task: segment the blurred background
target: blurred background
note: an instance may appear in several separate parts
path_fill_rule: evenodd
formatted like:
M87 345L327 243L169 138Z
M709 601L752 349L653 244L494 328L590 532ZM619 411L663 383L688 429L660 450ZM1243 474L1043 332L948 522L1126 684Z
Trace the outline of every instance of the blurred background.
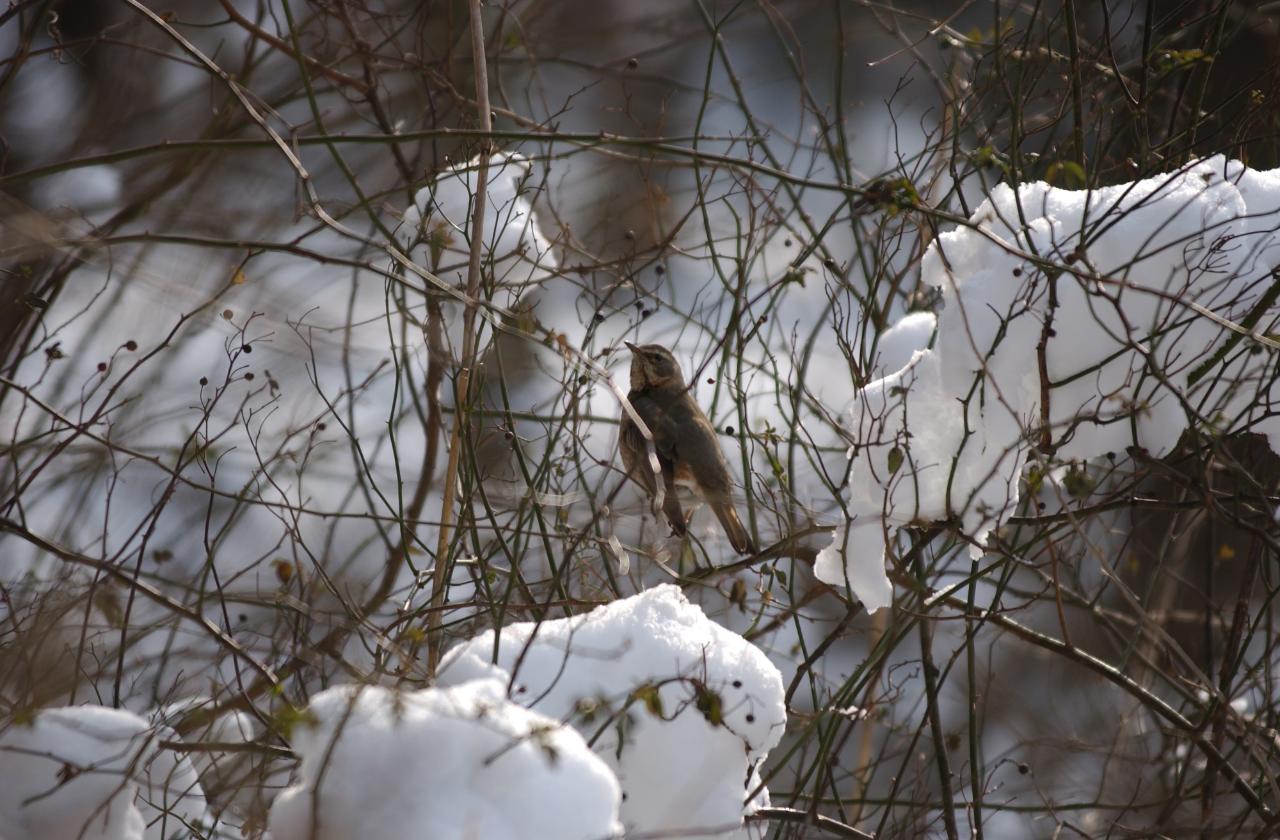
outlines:
M265 805L287 778L288 711L333 681L426 682L431 653L497 624L566 614L673 579L712 616L766 649L789 682L790 730L764 773L774 804L823 814L879 836L1218 836L1265 831L1257 811L1195 744L1204 737L1275 808L1274 521L1211 499L1275 496L1276 457L1247 437L1210 456L1190 446L1164 459L1057 465L1052 481L1030 476L1016 529L964 595L1027 630L939 609L903 582L944 587L971 575L967 543L954 527L903 531L894 608L871 614L812 575L812 562L842 519L854 433L846 413L857 390L929 344L928 326L901 342L879 340L903 315L935 312L939 295L919 282L919 259L939 232L971 215L994 185L1042 180L1072 190L1133 181L1215 153L1275 169L1280 135L1280 5L1262 2L709 2L491 2L483 10L492 135L481 132L465 2L44 0L0 9L0 726L43 706L87 701L166 713L183 735L198 734L217 709L247 714L262 750L240 752L201 779L226 820L259 837ZM619 470L616 423L630 359L622 340L671 346L718 432L761 556L739 562L707 509L694 512L689 542L678 541ZM475 375L467 398L457 395L477 158L491 155ZM1068 521L1036 514L1065 488L1088 513ZM1239 708L1230 720L1196 686L1208 674ZM769 837L822 836L810 825L760 823ZM252 661L273 662L281 685L263 685ZM1162 702L1191 722L1186 732L1152 710Z

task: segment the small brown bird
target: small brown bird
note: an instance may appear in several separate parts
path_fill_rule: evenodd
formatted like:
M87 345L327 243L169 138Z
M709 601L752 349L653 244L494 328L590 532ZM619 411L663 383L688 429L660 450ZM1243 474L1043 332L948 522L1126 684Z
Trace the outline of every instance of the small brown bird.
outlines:
M652 433L664 484L664 512L674 532L680 536L686 533L686 519L675 490L678 483L691 487L716 514L735 550L740 554L755 554L756 549L733 504L729 471L714 428L691 394L679 365L669 350L657 344L639 346L625 342L632 353L630 402ZM644 488L652 499L657 493L655 475L648 460L646 442L638 427L624 411L622 418L619 448L626 473Z

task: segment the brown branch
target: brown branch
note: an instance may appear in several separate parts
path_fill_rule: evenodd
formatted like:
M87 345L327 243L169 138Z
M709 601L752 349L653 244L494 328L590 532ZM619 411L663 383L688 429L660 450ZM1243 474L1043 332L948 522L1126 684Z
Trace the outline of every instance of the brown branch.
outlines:
M0 531L8 532L65 562L90 568L107 575L165 608L177 616L201 627L222 647L245 662L270 686L279 686L279 678L270 666L256 659L234 639L206 617L178 602L154 587L125 572L121 567L63 548L35 534L18 523L6 518L0 518Z
M281 39L264 30L255 23L242 15L235 7L232 0L219 0L222 6L232 20L238 24L256 38L265 42L275 49L295 59L303 62L318 74L343 85L351 87L367 96L373 89L370 85L330 67L309 55L295 53L291 46Z
M1263 801L1247 779L1228 761L1199 726L1190 721L1164 700L1142 686L1114 666L1085 651L1026 626L999 612L980 610L973 618L988 621L1033 645L1058 654L1092 671L1132 696L1152 712L1181 732L1204 753L1208 760L1218 766L1250 808L1270 826L1277 820L1274 811ZM950 606L964 613L968 611L967 603L948 594L942 599ZM901 583L912 585L916 583L903 575L893 575Z
M440 631L448 583L448 547L461 444L461 430L468 421L471 396L471 378L476 352L475 320L481 284L487 186L490 146L488 142L481 142L471 224L466 307L464 317L461 367L458 373L456 391L457 409L450 439L449 456L444 477L443 495L431 595L431 610L428 616L428 676L434 678L441 651ZM492 115L490 111L481 0L470 0L470 24L477 103L481 128L486 134L492 130Z
M875 840L875 835L864 832L854 827L825 816L813 814L797 809L781 807L764 807L747 816L745 821L752 822L777 821L815 826L836 837L849 838L856 840Z

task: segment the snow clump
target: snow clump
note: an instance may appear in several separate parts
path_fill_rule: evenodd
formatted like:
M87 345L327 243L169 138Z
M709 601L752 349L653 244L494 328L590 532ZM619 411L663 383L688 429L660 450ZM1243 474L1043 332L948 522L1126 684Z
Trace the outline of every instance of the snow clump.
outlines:
M616 836L620 793L616 779L575 730L505 699L505 685L495 680L478 680L449 688L404 691L372 686L343 685L326 690L312 698L305 721L295 733L293 745L301 758L297 781L276 799L269 815L273 840L399 840L421 836L437 840L598 840Z
M622 821L628 832L677 840L682 837L747 837L742 818L769 801L757 771L770 749L778 744L786 725L783 683L779 671L757 647L712 621L675 586L667 584L572 617L508 625L496 634L490 630L451 650L442 661L440 679L447 684L494 675L509 685L512 698L554 718L570 721L580 729L616 773L623 789Z
M1147 180L1086 191L1060 189L1041 183L997 187L963 226L940 236L929 247L922 266L922 281L941 290L942 306L932 347L918 351L899 369L861 388L853 406L849 522L817 560L815 573L825 582L847 586L872 612L892 603L892 588L884 569L885 554L900 526L953 519L970 539L972 556L981 556L989 536L1016 510L1019 476L1030 457L1048 465L1136 451L1158 457L1168 453L1188 427L1209 435L1263 433L1275 451L1279 426L1271 402L1278 399L1275 334L1277 277L1273 272L1280 259L1280 169L1262 173L1217 156Z
M157 748L160 740L177 739L171 731L124 710L88 705L41 710L28 721L14 721L0 732L0 838L7 840L173 840L217 836L193 767L184 755Z

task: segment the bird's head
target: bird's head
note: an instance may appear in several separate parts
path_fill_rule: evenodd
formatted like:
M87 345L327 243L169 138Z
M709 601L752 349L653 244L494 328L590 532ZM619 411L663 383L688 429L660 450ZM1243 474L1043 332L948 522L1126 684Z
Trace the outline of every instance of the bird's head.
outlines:
M637 345L630 342L624 342L632 353L631 376L631 387L636 390L659 387L684 387L683 374L678 362L667 348L657 344Z

